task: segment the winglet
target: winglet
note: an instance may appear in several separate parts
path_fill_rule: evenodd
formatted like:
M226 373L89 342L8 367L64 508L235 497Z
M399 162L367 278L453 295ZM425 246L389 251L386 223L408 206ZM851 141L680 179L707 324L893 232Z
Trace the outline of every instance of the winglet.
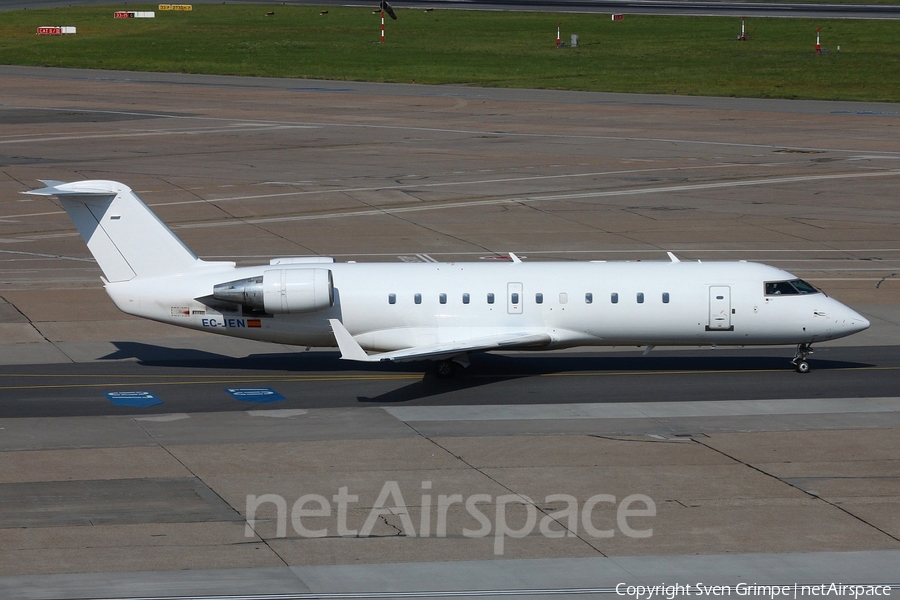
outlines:
M365 361L370 362L379 360L376 358L370 357L362 348L345 327L339 319L329 319L335 339L341 352L341 358L347 360Z
M672 263L677 263L682 262L671 252L666 252L669 257Z
M511 252L507 252L510 259L513 263L520 263L522 262L520 258L515 254Z

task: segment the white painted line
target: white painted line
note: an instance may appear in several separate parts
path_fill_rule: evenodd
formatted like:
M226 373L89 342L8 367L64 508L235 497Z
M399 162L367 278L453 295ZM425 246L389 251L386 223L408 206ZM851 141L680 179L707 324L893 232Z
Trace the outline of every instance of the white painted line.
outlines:
M393 208L372 209L312 215L301 215L182 224L172 228L200 228L299 221L336 219L340 218L396 214L508 204L520 204L578 199L630 196L754 186L775 185L789 183L880 177L900 177L900 170L867 172L767 178L736 181L643 188L624 190L614 190L543 196L530 196L442 203L422 206L412 206ZM294 194L280 194L285 196Z
M251 125L246 127L208 128L181 130L128 131L128 132L100 134L72 135L45 136L11 140L0 140L0 145L65 141L75 141L97 139L112 139L146 137L178 135L196 135L210 133L231 133L241 131L268 131L286 129L309 129L314 127L300 125L292 126L285 125L281 126Z
M345 188L325 188L313 190L297 190L286 192L217 198L188 200L184 201L148 203L151 208L174 206L254 200L310 195L343 194L362 192L376 192L381 191L481 185L502 184L546 180L622 175L715 169L731 167L747 167L770 166L749 163L745 164L709 165L690 167L672 167L563 174L463 181L406 184L386 186L376 186ZM65 214L64 210L13 215L8 218L20 219ZM162 190L135 190L137 194L162 193ZM261 185L279 182L265 182Z
M679 172L686 171L717 169L733 167L788 166L790 165L761 165L753 163L745 164L707 165L688 167L670 167L563 174L485 179L431 183L416 183L384 186L307 190L221 198L168 203L158 203L150 206L168 206L186 204L230 202L306 195L337 194L432 188L454 187L476 185L504 184L546 180L568 179L668 172L673 171Z
M354 123L318 122L298 122L271 120L237 119L218 117L206 117L195 115L175 115L158 113L87 109L78 109L79 113L110 114L156 118L267 125L281 125L293 128L326 128L330 127L406 131L455 134L502 137L514 137L540 139L585 140L621 142L646 142L691 145L788 150L810 152L826 152L860 154L868 156L886 157L900 155L898 151L882 151L881 156L875 154L869 149L802 147L793 146L684 139L620 136L557 134L547 134L424 127ZM67 108L46 108L5 105L4 108L22 108L61 112L72 112Z

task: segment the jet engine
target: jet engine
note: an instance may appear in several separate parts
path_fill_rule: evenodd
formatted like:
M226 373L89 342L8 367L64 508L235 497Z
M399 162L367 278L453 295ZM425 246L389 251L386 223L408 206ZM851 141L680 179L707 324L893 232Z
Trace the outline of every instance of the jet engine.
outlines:
M334 303L334 294L332 274L329 269L306 268L302 269L276 269L266 270L263 275L215 285L212 297L218 300L240 304L255 309L261 309L270 314L287 314L313 312L331 307Z

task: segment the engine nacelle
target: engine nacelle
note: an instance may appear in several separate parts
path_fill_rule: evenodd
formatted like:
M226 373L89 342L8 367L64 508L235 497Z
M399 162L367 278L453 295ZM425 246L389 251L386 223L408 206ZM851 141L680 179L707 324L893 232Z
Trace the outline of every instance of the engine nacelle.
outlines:
M312 312L329 308L334 305L334 297L332 273L329 269L305 268L303 269L272 269L266 271L260 276L233 281L214 286L213 297L218 300L235 303L257 309L261 309L270 314L286 314Z

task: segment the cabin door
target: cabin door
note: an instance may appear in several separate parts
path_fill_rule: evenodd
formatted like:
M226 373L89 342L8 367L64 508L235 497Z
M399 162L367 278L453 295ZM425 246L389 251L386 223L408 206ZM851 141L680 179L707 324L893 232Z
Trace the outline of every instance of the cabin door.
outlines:
M707 329L709 331L729 331L734 329L731 323L731 311L730 290L730 286L711 286L709 289L709 319Z
M508 314L522 314L523 296L523 283L512 283L508 283Z

